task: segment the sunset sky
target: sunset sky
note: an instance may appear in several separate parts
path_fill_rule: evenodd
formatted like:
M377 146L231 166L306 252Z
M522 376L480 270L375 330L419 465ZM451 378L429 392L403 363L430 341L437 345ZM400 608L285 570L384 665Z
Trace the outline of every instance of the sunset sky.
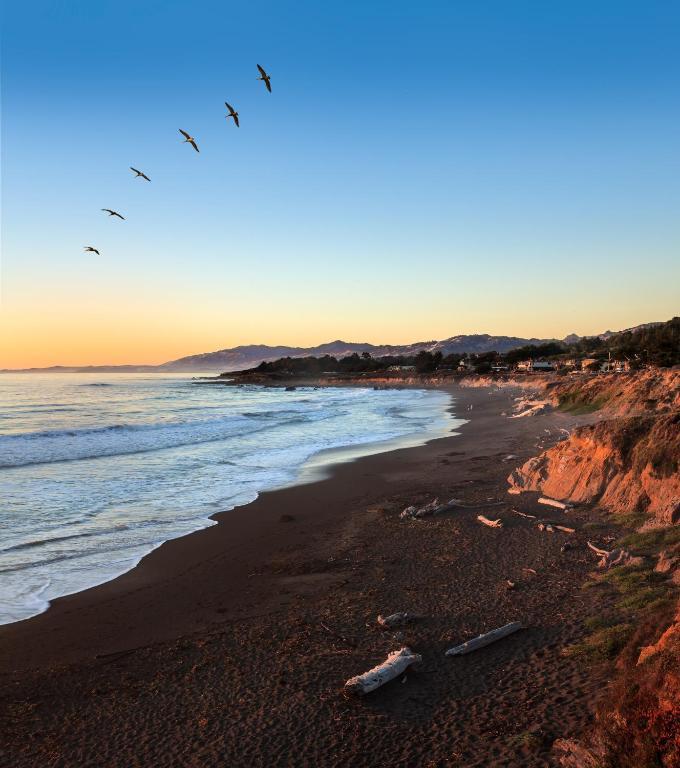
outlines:
M158 363L186 355L247 343L310 345L334 339L399 343L477 332L545 337L586 334L669 318L680 311L680 6L674 2L495 0L292 2L69 1L6 5L2 28L2 260L0 264L0 368L58 364ZM224 120L226 99L240 111L241 129ZM272 74L272 95L256 79L258 62ZM179 127L197 137L200 154L180 142ZM145 170L152 182L134 180L129 165ZM103 207L119 210L128 220L107 219ZM83 252L85 244L101 249L101 257Z

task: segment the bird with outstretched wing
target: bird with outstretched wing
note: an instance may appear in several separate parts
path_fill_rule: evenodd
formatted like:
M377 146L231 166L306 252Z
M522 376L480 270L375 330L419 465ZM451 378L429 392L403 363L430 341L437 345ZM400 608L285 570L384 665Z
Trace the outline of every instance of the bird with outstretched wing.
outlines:
M150 182L150 178L144 173L136 168L130 167L130 171L131 170L136 174L135 178L140 178L140 177Z
M199 152L199 150L195 140L192 136L180 128L179 131L185 138L183 143L190 143L197 152Z
M239 114L230 104L225 101L225 105L229 111L229 114L225 116L226 119L233 118L236 126L240 128L239 119Z
M100 209L105 212L106 212L111 216L117 217L121 219L121 220L125 220L125 217L124 217L119 213L113 210L109 209Z
M262 65L256 64L257 68L261 75L257 79L263 81L268 91L271 93L271 87L270 76L266 72L261 66Z

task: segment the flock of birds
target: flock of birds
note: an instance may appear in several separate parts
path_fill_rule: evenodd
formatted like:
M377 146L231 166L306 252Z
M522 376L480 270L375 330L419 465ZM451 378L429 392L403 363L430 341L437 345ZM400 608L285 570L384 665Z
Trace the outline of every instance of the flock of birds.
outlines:
M271 79L269 74L257 63L257 68L259 72L257 79L263 82L268 92L271 92ZM224 117L228 120L232 118L237 128L240 127L239 118L239 114L232 105L225 101L225 105L229 113ZM181 128L179 131L184 137L183 143L188 143L193 147L196 152L200 152L195 138ZM143 172L131 166L130 169L135 174L135 178L139 178L149 182L152 180ZM122 220L126 219L118 212L108 208L100 209L109 215L109 217L116 217ZM92 246L84 246L84 251L100 255L100 251L96 248Z

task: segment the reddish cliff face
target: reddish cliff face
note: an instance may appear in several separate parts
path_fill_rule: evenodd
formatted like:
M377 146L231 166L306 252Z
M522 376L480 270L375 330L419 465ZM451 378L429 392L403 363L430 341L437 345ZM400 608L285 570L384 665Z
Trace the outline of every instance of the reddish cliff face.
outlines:
M661 524L680 522L680 412L655 416L616 419L576 429L570 437L512 472L507 480L515 489L539 491L554 498L576 502L595 502L615 513L645 512Z
M567 409L581 406L601 409L611 416L627 416L648 413L660 413L680 409L680 369L651 369L627 374L614 374L594 376L571 376L555 378L543 382L547 393L552 399L554 404Z

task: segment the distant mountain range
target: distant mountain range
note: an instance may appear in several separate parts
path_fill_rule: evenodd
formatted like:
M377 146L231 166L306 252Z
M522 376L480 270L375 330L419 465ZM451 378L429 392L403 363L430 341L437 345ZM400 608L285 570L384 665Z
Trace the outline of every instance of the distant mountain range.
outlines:
M486 334L462 335L440 341L434 340L402 345L379 345L338 340L312 347L299 347L254 345L242 346L183 358L159 366L159 370L176 371L209 370L218 369L222 371L238 370L258 365L260 362L274 360L284 357L325 356L342 357L356 353L369 352L374 358L389 355L413 355L423 350L435 352L440 350L444 355L452 353L497 351L502 352L531 343L541 343L541 339L526 339L517 337L493 336Z
M629 332L633 333L639 331L643 329L656 327L664 324L660 322L651 322L638 325L630 328L624 329L620 331L614 331L608 330L603 333L599 334L599 338L606 340L620 333L625 333Z
M413 355L421 351L441 352L445 355L455 353L482 353L492 351L503 353L525 345L561 341L571 344L576 342L582 337L572 334L562 339L545 339L508 336L494 336L487 334L456 335L440 341L434 340L402 345L376 345L338 340L312 347L301 347L258 345L247 345L189 356L158 365L80 366L56 366L15 370L3 369L0 373L16 372L27 373L37 372L92 373L125 373L146 372L153 373L176 372L223 372L239 370L257 366L264 361L270 361L285 357L324 356L342 357L355 353L369 352L373 357L392 355ZM632 331L654 326L661 323L647 323L627 330ZM614 332L608 331L599 336L604 339L609 338Z

